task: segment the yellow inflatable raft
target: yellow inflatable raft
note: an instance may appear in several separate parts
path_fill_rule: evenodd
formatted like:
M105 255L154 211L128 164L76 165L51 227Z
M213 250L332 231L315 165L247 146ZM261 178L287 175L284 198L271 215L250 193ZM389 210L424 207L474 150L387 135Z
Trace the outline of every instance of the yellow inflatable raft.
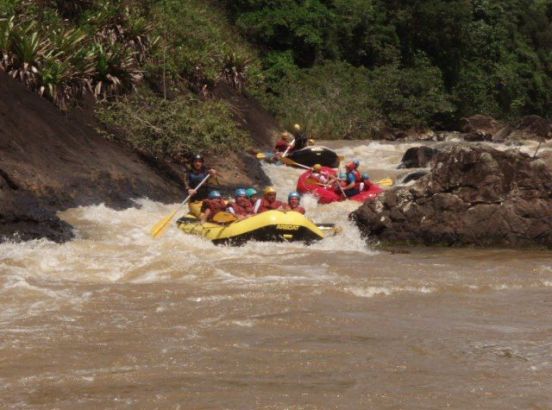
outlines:
M300 213L291 211L286 212L280 211L268 211L228 224L221 224L210 222L202 223L194 216L189 214L177 221L178 228L186 233L201 236L212 241L216 244L227 244L240 245L250 240L265 241L302 241L308 243L318 240L336 233L336 228L331 224L316 224Z

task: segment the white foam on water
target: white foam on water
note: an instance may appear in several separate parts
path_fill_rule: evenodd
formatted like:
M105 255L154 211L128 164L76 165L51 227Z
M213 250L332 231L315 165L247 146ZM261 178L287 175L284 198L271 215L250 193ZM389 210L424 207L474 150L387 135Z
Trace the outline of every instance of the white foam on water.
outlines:
M400 293L409 293L428 294L433 293L437 291L437 289L433 287L421 286L422 287L406 286L403 287L399 286L350 286L344 288L344 291L358 297L369 298L377 296L389 296L393 294Z

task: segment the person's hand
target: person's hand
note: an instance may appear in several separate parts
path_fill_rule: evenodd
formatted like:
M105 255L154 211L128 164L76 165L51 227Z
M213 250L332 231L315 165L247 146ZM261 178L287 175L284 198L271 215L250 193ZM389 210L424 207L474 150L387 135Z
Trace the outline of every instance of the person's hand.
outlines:
M194 195L198 192L194 189L188 189L188 193L191 197L191 195Z
M212 176L215 177L213 176L217 176L217 171L214 169L209 169L208 173Z

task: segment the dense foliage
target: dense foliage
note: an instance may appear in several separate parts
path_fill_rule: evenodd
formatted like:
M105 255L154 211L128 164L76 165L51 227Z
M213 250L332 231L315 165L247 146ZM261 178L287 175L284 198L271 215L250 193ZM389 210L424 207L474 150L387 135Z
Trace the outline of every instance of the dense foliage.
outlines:
M461 117L479 113L510 120L529 114L552 117L552 0L191 0L0 0L0 68L63 108L87 92L102 101L101 118L110 125L138 132L138 136L127 137L132 143L155 154L178 156L183 149L220 149L225 146L240 147L244 136L232 120L232 113L227 105L213 101L217 84L223 82L257 97L285 126L299 121L318 137L369 137L375 127L453 127ZM185 130L188 125L180 120L183 115L199 120L202 111L209 120L219 119L221 127L215 133L193 131L193 139L180 138L168 127L165 131L174 137L159 138L146 129L138 130L130 109L146 116L159 115L167 120L181 122L172 129ZM152 109L154 105L169 110L166 117ZM142 96L126 98L130 91L141 89ZM229 138L220 137L222 128Z
M287 122L293 122L297 116L310 123L311 129L320 133L340 135L352 127L361 135L367 123L376 118L396 126L405 127L417 125L450 126L462 116L481 113L501 118L515 118L527 114L552 115L552 2L548 0L424 0L412 1L378 0L222 0L231 18L248 39L264 51L263 62L267 80L268 104ZM334 116L326 114L330 106L336 111Z

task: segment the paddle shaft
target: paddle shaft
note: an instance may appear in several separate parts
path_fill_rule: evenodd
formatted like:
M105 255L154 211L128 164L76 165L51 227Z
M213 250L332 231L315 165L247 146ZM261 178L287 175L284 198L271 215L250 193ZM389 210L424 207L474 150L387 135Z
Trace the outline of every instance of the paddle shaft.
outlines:
M208 180L211 175L209 173L196 187L192 188L192 189L196 191ZM190 199L194 194L189 194L187 198L183 201L179 207L180 208L182 208Z
M294 146L295 142L295 138L293 138L292 142L289 144L288 145L286 149L282 155L282 157L286 157L286 156L290 149Z

